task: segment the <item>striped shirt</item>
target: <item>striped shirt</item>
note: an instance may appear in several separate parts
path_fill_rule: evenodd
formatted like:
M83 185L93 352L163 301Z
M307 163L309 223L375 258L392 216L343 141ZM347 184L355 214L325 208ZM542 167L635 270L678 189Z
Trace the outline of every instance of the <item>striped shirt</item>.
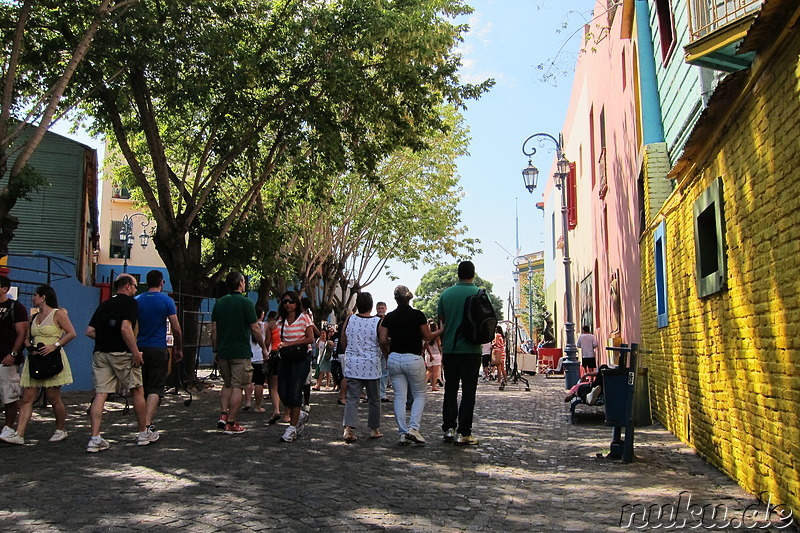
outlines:
M278 327L282 341L288 343L294 342L305 337L307 328L312 325L311 319L306 313L301 313L297 319L291 324L287 323L283 320L278 321ZM311 346L309 343L309 350Z

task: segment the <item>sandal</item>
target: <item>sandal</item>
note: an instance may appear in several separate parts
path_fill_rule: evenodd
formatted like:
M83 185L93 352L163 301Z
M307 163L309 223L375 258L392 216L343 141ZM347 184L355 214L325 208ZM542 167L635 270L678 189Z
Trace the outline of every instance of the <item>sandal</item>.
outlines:
M277 423L277 422L281 417L280 413L275 415L274 415L267 421L268 425L273 425Z
M353 433L352 428L348 427L345 427L343 434L343 438L345 442L353 442L357 440L357 436Z

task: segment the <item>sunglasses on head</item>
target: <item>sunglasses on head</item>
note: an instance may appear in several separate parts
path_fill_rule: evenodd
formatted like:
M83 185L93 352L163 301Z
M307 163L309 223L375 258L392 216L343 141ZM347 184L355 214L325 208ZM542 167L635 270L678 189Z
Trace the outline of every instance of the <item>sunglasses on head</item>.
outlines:
M286 298L288 299L283 299L282 302L283 304L292 303L290 304L295 304L297 303L296 300Z

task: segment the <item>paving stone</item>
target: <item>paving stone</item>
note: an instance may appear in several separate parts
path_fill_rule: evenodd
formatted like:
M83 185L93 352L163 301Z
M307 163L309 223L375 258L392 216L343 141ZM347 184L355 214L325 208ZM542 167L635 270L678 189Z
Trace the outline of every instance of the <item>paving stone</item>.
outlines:
M441 394L428 394L422 429L428 445L399 447L391 409L383 406L382 426L384 439L366 439L366 405L360 406L359 441L346 445L341 439L342 408L336 405L336 393L320 392L312 396L312 414L307 429L294 444L279 443L285 424L266 425L267 416L247 411L239 419L249 430L242 435L224 436L215 429L220 383L195 394L191 407L185 407L181 396L167 395L155 419L162 439L146 448L134 445L134 413L123 414L120 403L108 403L103 429L112 449L98 454L85 453L89 432L86 408L91 393L65 393L70 438L60 443L47 443L53 425L52 412L37 406L28 433L32 445L22 447L0 444L3 496L0 500L0 530L13 532L146 530L207 532L228 531L372 531L379 530L424 532L497 531L618 531L622 507L638 503L664 505L677 502L681 491L692 495L692 503L722 505L740 511L757 501L658 426L636 429L636 461L628 465L606 459L612 432L600 417L583 414L575 425L570 424L568 407L563 401L563 381L531 377L531 392L511 383L502 393L494 383L480 382L474 428L481 446L458 448L441 440Z

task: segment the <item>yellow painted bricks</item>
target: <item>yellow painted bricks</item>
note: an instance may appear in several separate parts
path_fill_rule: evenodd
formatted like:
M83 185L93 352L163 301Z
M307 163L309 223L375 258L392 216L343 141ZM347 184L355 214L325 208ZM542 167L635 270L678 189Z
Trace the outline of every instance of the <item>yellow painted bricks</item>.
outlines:
M764 81L756 81L714 143L676 181L677 189L665 197L663 146L655 146L645 155L645 207L649 222L641 240L641 337L649 373L653 413L667 428L755 495L765 491L776 501L800 512L800 331L800 175L797 170L800 165L800 38L797 28L761 73ZM722 183L727 288L702 299L697 294L693 203L719 177ZM664 221L668 320L667 326L658 328L656 313L654 222Z

